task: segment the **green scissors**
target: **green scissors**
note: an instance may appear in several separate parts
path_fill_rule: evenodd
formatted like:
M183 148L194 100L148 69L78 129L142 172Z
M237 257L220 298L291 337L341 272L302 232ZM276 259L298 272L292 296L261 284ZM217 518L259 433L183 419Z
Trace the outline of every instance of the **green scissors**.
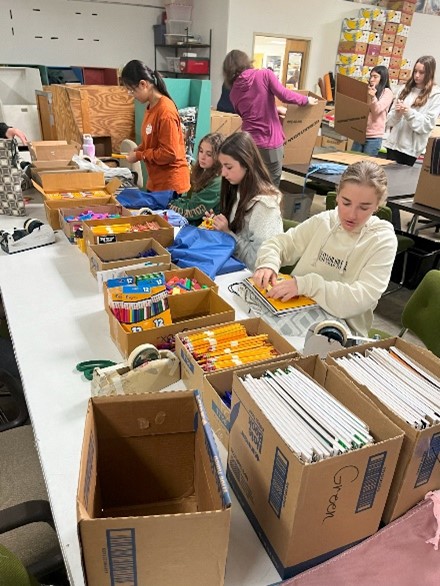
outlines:
M81 362L76 365L76 369L84 374L85 378L88 380L92 380L93 376L93 372L95 368L104 368L115 365L116 363L112 361L108 360L101 360L98 359L94 360L85 361Z

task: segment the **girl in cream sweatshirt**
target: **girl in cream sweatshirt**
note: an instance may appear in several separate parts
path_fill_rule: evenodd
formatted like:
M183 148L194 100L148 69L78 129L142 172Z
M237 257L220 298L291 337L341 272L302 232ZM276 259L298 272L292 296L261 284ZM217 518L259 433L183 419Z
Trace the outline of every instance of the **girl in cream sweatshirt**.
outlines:
M375 163L364 160L348 167L342 176L338 187L337 208L314 216L294 228L263 243L258 254L254 279L256 284L265 288L273 286L268 293L270 297L287 300L298 295L310 296L326 311L338 318L345 319L355 333L366 336L373 320L373 312L381 295L387 288L397 248L397 241L392 224L373 215L379 206L385 202L387 178L383 169ZM276 276L281 266L296 264L291 279L276 284Z

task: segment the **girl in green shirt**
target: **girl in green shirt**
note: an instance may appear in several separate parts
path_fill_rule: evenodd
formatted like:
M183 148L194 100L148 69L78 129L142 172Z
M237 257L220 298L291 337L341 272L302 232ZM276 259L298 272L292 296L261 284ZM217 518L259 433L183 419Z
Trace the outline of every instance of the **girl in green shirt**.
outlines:
M189 192L181 197L171 201L168 207L186 218L190 224L198 225L204 218L206 213L213 209L216 214L220 211L221 166L218 160L219 151L225 137L219 133L211 133L202 138L199 145L197 161L193 165L191 173L191 188Z

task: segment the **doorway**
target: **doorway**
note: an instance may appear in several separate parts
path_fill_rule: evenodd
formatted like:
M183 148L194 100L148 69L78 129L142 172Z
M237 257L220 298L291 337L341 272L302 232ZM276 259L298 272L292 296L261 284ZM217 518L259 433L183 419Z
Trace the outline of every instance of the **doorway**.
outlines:
M253 55L254 67L259 68L271 68L282 84L292 89L305 89L305 82L308 58L310 47L310 40L289 38L256 34L254 37L254 50Z

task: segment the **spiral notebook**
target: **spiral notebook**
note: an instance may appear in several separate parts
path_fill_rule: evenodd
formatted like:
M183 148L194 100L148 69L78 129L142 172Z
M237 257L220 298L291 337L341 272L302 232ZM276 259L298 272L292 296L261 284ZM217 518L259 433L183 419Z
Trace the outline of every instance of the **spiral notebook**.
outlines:
M251 276L243 281L246 287L255 294L255 298L263 307L267 309L276 316L281 316L290 313L296 312L309 307L318 305L313 299L301 295L284 302L277 299L267 297L267 290L257 287L254 283ZM293 277L281 273L277 275L277 281L288 280Z

